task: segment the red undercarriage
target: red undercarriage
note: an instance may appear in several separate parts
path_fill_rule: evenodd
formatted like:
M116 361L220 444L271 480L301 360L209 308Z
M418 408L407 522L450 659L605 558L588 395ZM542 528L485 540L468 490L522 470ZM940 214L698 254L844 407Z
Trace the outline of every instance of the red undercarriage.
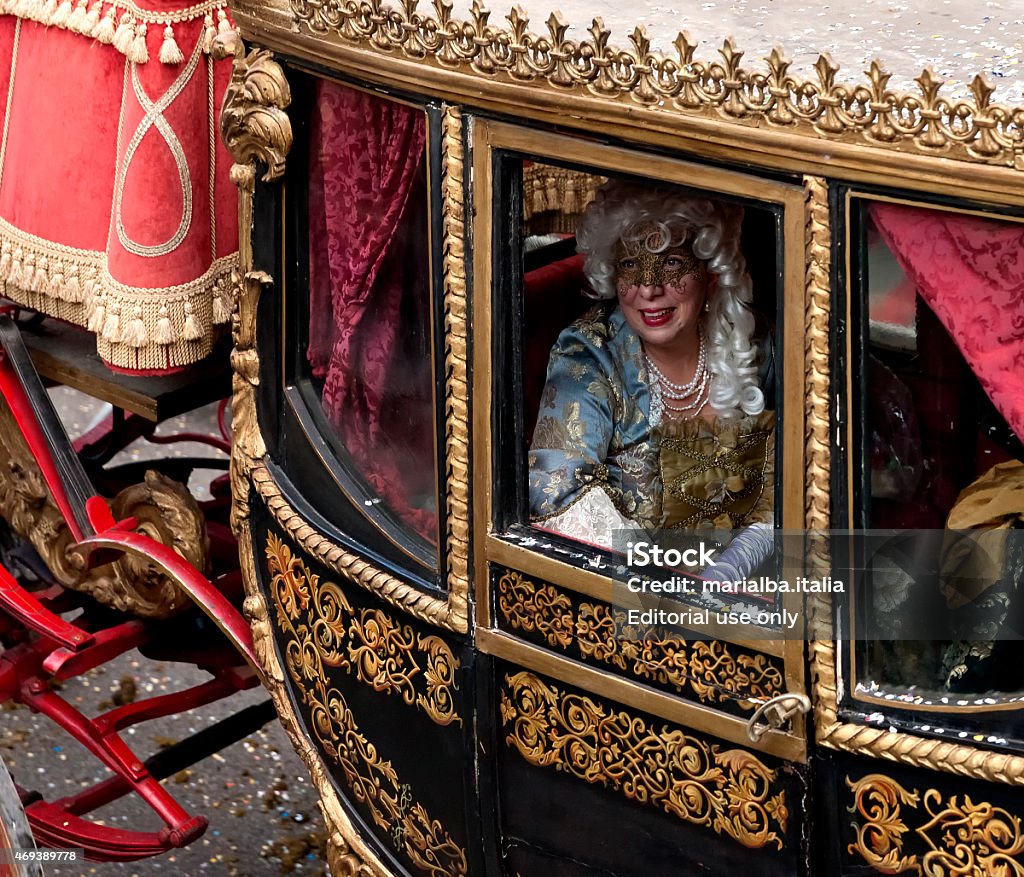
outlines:
M204 815L188 813L160 783L161 779L257 729L273 714L268 704L248 709L143 762L119 733L132 725L199 707L258 684L249 628L239 610L241 586L236 545L225 523L210 522L211 556L223 566L214 583L198 572L171 549L135 531L135 520L115 522L105 501L95 495L84 504L91 530L85 532L75 522L54 456L9 357L0 350L0 393L10 408L51 492L77 539L77 548L91 568L123 553L145 557L185 590L199 611L167 622L142 620L100 608L91 599L44 578L41 589L29 590L0 565L0 641L6 646L0 656L0 700L25 704L54 721L108 768L113 775L71 796L48 802L36 793L18 788L37 843L85 849L87 857L99 860L135 860L187 845L205 832L207 821ZM60 685L134 648L155 659L185 661L210 672L211 680L178 692L149 697L89 718L59 695ZM89 820L86 815L130 793L138 794L166 824L159 832L124 830ZM109 420L76 443L79 452L104 443L123 446L141 434L131 419L114 424ZM225 477L213 486L222 496L208 505L222 509L227 505ZM188 435L175 438L202 441L227 450L222 438ZM183 650L181 642L200 642L201 647ZM72 621L65 617L80 609Z

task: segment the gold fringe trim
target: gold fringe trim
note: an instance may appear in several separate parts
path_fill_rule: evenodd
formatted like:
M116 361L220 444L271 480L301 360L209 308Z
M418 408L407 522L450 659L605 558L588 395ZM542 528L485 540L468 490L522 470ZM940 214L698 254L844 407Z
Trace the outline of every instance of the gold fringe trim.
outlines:
M211 352L218 325L229 321L235 302L234 277L237 273L238 253L217 259L201 278L172 287L150 289L125 286L109 275L104 254L57 245L21 231L0 218L0 288L5 296L19 304L96 332L98 355L112 366L128 369L162 369L186 366L199 360Z
M65 29L115 48L134 64L147 64L151 58L146 41L149 25L158 25L163 38L158 54L159 62L169 66L176 66L184 62L185 57L175 36L173 25L202 19L204 25L197 38L206 54L211 53L213 36L235 30L228 17L226 0L208 0L181 10L164 12L142 9L130 0L97 0L91 3L87 0L0 0L0 14L9 14L47 26ZM218 22L214 26L214 13Z

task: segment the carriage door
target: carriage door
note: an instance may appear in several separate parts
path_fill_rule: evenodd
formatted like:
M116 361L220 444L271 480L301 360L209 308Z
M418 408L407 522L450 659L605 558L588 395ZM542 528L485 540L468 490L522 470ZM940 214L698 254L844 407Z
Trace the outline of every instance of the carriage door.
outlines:
M805 213L805 187L472 118L474 234L474 574L476 585L476 642L481 653L481 784L495 872L510 875L667 875L692 862L705 874L795 875L806 872L804 826L810 814L805 663L805 597L778 586L807 572L784 546L786 530L803 531L805 482L819 475L806 447L805 369L825 368L826 338L821 333L805 348L806 321L827 294L827 217ZM776 416L774 451L750 447L749 434L723 436L720 448L665 474L664 492L681 488L692 465L719 478L703 495L706 513L757 487L768 499L768 519L775 529L774 548L762 565L745 571L755 584L734 592L665 587L654 601L638 587L623 545L553 530L549 518L530 510L530 447L535 435L563 430L584 435L589 425L572 404L543 399L548 355L561 331L576 319L595 320L575 240L577 221L608 179L673 188L743 210L741 249L750 270L765 408ZM642 475L637 489L629 502L644 502ZM818 451L827 454L827 430Z
M824 484L809 498L833 521L832 567L852 570L857 584L835 600L835 615L823 618L813 653L822 798L830 822L822 827L822 874L1024 874L1022 813L1024 661L1020 584L1024 571L1024 456L1020 354L1024 309L1020 295L1024 221L1007 208L936 205L904 191L864 191L836 186L832 194L838 241L845 241L847 258L839 263L833 342L836 361L848 361L831 390L840 420L834 435L831 509Z

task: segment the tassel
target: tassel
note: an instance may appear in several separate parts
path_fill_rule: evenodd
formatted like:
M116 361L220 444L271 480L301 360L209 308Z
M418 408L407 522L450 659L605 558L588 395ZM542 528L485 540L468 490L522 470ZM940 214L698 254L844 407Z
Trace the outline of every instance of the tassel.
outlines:
M213 304L213 323L218 324L226 323L230 320L231 312L231 307L228 295L226 278L221 278L216 284L214 293Z
M83 285L83 299L91 310L98 289L96 281L97 270L94 266L88 269L85 281Z
M148 340L145 324L142 317L143 312L141 307L137 306L133 308L132 317L125 329L121 339L122 342L132 347L137 349L146 345Z
M98 23L93 31L93 35L96 40L102 44L111 46L114 42L116 30L116 7L110 6L103 17Z
M23 259L24 255L21 248L17 247L14 251L9 273L7 277L7 282L16 286L22 286Z
M73 10L70 0L63 0L50 20L50 24L59 27L65 27L72 14Z
M120 306L117 302L113 302L107 310L107 313L102 325L102 335L105 340L112 343L117 343L120 339Z
M160 345L168 345L173 344L176 340L174 329L169 317L167 305L163 303L159 310L159 314L154 336L155 342Z
M87 36L93 36L100 20L102 0L96 0L85 16L83 21L81 33Z
M67 29L71 30L80 34L85 32L83 29L85 20L87 13L87 0L80 0L74 10L68 18L66 25Z
M175 40L173 30L169 23L164 30L164 37L159 54L159 59L161 63L169 65L176 65L184 62L184 56Z
M134 37L134 22L130 12L125 12L122 15L113 39L113 44L116 49L123 54L127 55Z
M198 324L197 320L193 312L193 307L192 302L186 301L184 305L185 317L185 321L183 333L183 339L193 341L202 339L204 335Z
M204 26L203 45L203 50L206 55L212 53L213 42L217 35L217 30L211 13L207 11L203 21Z
M84 292L77 273L71 273L65 281L61 297L66 301L70 303L82 303L85 299Z
M14 8L14 14L18 17L29 20L42 21L43 8L40 0L16 0L11 4Z
M129 60L136 64L144 64L148 62L149 58L146 40L147 32L147 26L144 21L137 26L134 38L130 44L128 53L126 53Z
M11 248L9 242L4 241L0 250L0 278L7 278L10 272L12 260Z
M46 0L46 2L41 5L40 16L40 22L48 26L52 21L57 12L59 0Z
M44 256L40 256L36 262L36 266L31 278L30 287L31 291L42 294L46 293L48 286L48 259Z
M101 333L105 318L105 296L99 295L94 298L88 318L87 325L87 330L97 334Z
M62 268L58 262L49 272L44 289L47 295L57 298L64 298L63 290L64 284L64 280Z

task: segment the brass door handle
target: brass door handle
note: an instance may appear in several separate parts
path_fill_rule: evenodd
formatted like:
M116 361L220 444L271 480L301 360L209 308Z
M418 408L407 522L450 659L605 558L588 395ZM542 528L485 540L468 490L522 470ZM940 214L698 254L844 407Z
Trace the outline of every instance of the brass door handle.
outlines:
M811 704L810 699L803 693L786 693L777 696L760 705L748 721L746 731L748 738L755 743L759 742L766 731L780 728L793 717L799 714L805 714L810 710Z

